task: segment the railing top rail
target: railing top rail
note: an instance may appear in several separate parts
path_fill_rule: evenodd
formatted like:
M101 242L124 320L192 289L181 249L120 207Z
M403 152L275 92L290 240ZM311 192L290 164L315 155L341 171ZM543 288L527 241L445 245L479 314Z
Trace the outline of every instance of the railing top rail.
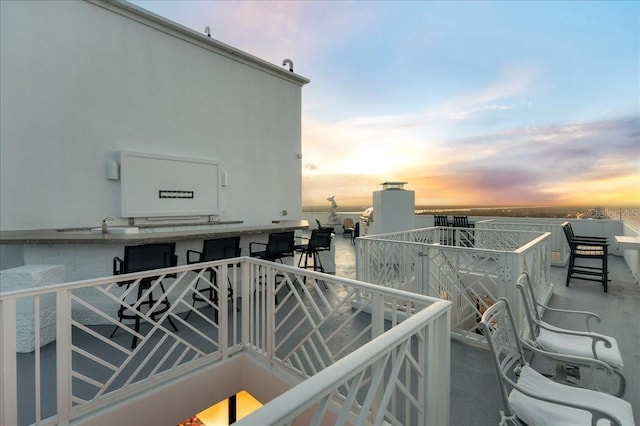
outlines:
M525 244L514 251L517 253L521 253L528 250L536 245L540 242L548 238L551 238L551 233L549 232L545 232L541 234L541 235Z
M478 230L478 227L462 227L440 226L435 226L433 227L422 228L413 230L403 231L381 234L368 235L360 237L359 238L366 240L388 240L389 237L398 236L406 234L407 235L436 230ZM543 231L525 230L516 230L494 229L484 229L483 227L482 232L499 233L512 233L514 232L523 233L539 234Z
M293 414L299 413L315 403L321 397L341 383L348 376L370 364L395 347L408 337L413 335L431 321L439 317L451 308L451 302L439 299L436 302L403 321L381 335L331 365L275 398L254 413L237 422L238 425L267 424L279 424L279 420L286 418Z
M327 275L320 272L302 269L297 267L245 256L242 257L184 265L161 269L117 275L65 283L48 285L35 288L23 289L5 292L0 292L0 301L57 292L63 290L71 290L121 282L142 279L147 277L167 275L205 269L212 266L236 263L248 263L261 265L292 273L316 278L322 280L327 280ZM376 285L352 279L335 276L331 276L331 282L356 288L364 291L392 296L396 296L428 304L437 303L440 299Z

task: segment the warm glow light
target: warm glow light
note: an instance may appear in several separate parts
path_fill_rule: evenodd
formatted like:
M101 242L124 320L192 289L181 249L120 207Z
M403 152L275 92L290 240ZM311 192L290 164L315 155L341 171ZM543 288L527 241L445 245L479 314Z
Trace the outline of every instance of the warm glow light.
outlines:
M228 399L226 399L217 403L197 414L198 419L206 426L228 426ZM259 408L263 405L248 392L245 389L236 394L237 400L237 420L247 416Z

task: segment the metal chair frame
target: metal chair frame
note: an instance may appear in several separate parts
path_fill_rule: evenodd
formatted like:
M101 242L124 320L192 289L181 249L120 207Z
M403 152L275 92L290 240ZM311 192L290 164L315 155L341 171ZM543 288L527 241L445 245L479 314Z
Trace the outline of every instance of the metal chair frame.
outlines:
M576 424L595 424L602 419L606 419L615 425L627 425L630 418L633 423L633 412L629 403L614 396L599 391L571 386L555 382L535 371L526 360L525 351L531 351L543 356L570 363L584 361L580 357L560 355L543 351L528 344L519 337L518 330L507 299L502 298L486 310L482 317L480 324L489 346L496 373L505 411L500 411L501 418L500 426L509 423L518 425L537 424L536 419L542 418L552 425L556 418L574 420ZM610 373L610 367L601 361L584 359L585 362L592 362L595 368L600 368Z
M203 241L203 246L202 251L191 250L187 250L186 255L188 264L192 264L227 259L241 256L240 240L240 236L211 239ZM214 307L214 320L218 322L218 288L216 271L212 268L206 268L209 273L209 285L203 289L198 289L199 279L194 288L197 292L192 293L192 307L195 307L195 302L204 302ZM233 300L233 286L228 276L228 298ZM193 310L189 310L185 318L186 321ZM228 265L229 269L235 265ZM201 273L198 269L197 273Z
M113 275L117 275L150 270L167 268L177 265L177 257L175 253L175 243L158 243L124 247L124 259L113 257ZM140 309L145 306L150 309L159 303L160 308L148 313L152 320L156 322L156 317L170 310L170 302L167 296L166 291L162 283L162 278L175 277L175 273L144 278L139 280L122 281L117 284L121 286L126 286L126 290L133 284L137 284L136 306ZM127 313L127 309L122 303L117 313L120 323L124 319L135 319L134 328L135 332L139 333L141 316L135 312ZM153 292L156 287L156 281L162 292L161 299L155 299ZM132 349L137 346L138 337L134 333L132 343ZM169 315L168 318L169 322L175 331L179 331ZM118 323L109 337L112 338L120 327Z

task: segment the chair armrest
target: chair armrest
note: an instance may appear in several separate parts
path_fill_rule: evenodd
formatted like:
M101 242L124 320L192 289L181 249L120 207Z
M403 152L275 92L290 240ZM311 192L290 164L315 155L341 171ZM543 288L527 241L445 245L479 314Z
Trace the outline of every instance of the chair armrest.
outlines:
M187 260L187 264L199 263L201 254L201 252L194 250L187 250L186 254ZM198 254L198 259L196 260L192 260L191 257L192 254Z
M613 367L607 363L598 359L560 353L547 351L533 344L528 339L524 339L520 339L523 348L546 358L565 362L571 364L577 364L591 368L591 370L597 369L601 369L605 371L607 375L611 375L615 374Z
M586 316L586 328L588 332L591 332L590 323L588 322L592 319L597 322L601 324L602 320L600 316L592 312L587 311L569 310L550 307L540 303L536 302L537 305L547 310L554 312L565 314L582 315Z
M570 335L579 336L592 339L591 346L592 354L595 360L599 360L596 350L596 345L599 341L603 342L604 346L608 349L612 347L612 342L603 335L591 332L587 332L564 329L554 326L544 322L538 321L534 321L538 326L547 330L551 332L566 335Z
M250 250L250 255L254 253L253 245L258 245L264 247L268 246L267 245L267 243L255 242L250 242L249 248Z
M113 275L118 275L123 273L122 269L123 265L123 261L122 259L118 257L114 257L113 260Z
M584 243L603 244L609 244L609 242L607 238L600 238L580 237L575 237L571 239L573 240L572 241L580 243Z

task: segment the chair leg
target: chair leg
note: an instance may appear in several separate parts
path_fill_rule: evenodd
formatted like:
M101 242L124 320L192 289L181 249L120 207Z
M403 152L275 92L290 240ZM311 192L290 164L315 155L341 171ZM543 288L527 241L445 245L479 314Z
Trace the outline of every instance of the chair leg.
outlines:
M569 283L572 275L575 261L575 258L573 254L570 257L568 269L567 274L566 283L566 287L569 287Z
M170 303L168 298L169 297L165 295L166 292L162 283L161 281L160 283L160 287L163 293L164 297L164 302L166 305L167 310L170 310ZM175 324L172 320L170 315L166 315L169 322L173 328L177 333L178 329ZM155 315L151 318L155 320Z
M608 293L608 272L607 257L606 252L604 257L603 255L602 264L602 282L605 294L607 291Z
M135 322L134 329L136 333L139 333L140 325L140 316L136 314L135 317ZM137 300L140 300L141 297L143 292L143 285L139 283L138 287ZM132 340L132 344L131 348L134 349L137 347L138 336L135 333ZM149 296L150 298L151 296L151 291Z

